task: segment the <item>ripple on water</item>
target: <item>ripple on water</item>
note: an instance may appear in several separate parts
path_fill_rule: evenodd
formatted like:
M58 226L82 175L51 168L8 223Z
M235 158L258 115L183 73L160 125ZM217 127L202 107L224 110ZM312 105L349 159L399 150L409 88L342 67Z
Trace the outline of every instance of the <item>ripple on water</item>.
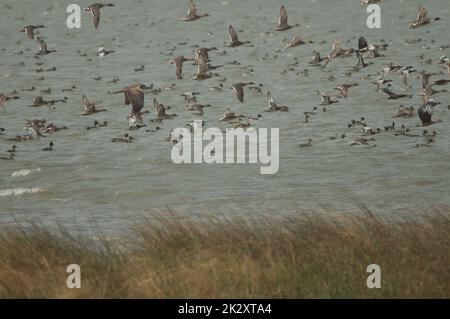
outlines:
M35 172L39 172L42 170L39 167L38 168L32 169L21 169L17 171L14 171L11 175L13 178L18 177L23 177Z
M45 190L39 187L26 188L20 187L18 188L6 189L0 190L0 197L15 196L20 196L26 194L33 194L38 193L46 191Z

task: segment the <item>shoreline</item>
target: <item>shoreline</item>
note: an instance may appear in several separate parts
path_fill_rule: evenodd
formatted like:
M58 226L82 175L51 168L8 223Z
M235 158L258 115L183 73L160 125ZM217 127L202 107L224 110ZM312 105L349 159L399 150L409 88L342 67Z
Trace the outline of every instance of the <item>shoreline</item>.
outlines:
M349 215L313 216L301 213L297 216L248 218L234 216L224 219L214 218L195 220L174 213L170 216L152 215L146 220L139 220L139 225L130 230L127 238L116 240L107 239L99 232L97 246L85 237L74 237L62 227L54 233L35 225L26 228L0 225L0 298L450 298L450 212L429 213L418 218L408 219L378 217L367 210L360 216ZM78 264L81 270L81 289L69 289L66 285L67 265ZM378 264L381 270L381 289L368 289L367 284L367 265Z

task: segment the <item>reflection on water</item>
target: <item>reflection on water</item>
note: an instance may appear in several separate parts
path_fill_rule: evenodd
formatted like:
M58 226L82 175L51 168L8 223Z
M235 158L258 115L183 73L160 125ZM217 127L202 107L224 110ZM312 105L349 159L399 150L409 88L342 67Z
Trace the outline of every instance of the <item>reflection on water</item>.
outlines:
M246 214L287 213L299 210L313 211L324 206L339 210L351 210L357 202L373 207L385 207L410 213L411 209L432 204L450 204L448 103L450 94L442 93L435 97L444 104L435 108L435 117L444 120L432 128L438 132L436 142L429 148L413 148L423 139L381 134L376 136L376 148L351 148L348 143L362 134L346 126L350 119L364 117L372 127L383 127L391 123L400 103L417 108L420 104L418 74L412 74L409 80L414 96L411 100L390 101L370 83L384 63L411 64L418 70L425 69L432 73L442 72L442 67L435 62L449 51L438 48L449 44L449 18L417 30L408 29L408 22L414 18L420 1L386 1L382 3L382 29L367 30L365 8L352 0L333 2L324 0L302 1L284 1L292 24L299 22L301 27L281 33L270 31L277 23L280 2L276 1L197 1L198 10L212 15L192 23L178 21L187 11L187 1L119 1L116 7L104 9L100 29L94 30L89 13L82 12L82 29L66 29L66 6L74 1L1 1L0 5L8 4L12 10L0 19L0 60L1 92L19 91L20 99L8 101L6 113L1 110L0 124L7 132L0 139L2 154L13 144L5 139L22 133L26 119L43 118L69 128L52 136L55 152L41 152L51 139L18 143L17 160L0 162L0 221L36 219L45 224L61 220L67 227L84 230L92 220L106 230L116 230L134 215L157 208L174 210L189 214L204 212ZM170 156L171 145L165 141L170 129L183 126L198 117L185 110L182 92L200 91L199 102L214 105L205 109L204 118L209 126L226 127L218 120L226 108L249 115L261 113L267 106L265 94L269 89L279 104L289 106L289 112L264 113L255 127L280 127L280 171L274 176L259 175L259 165L173 165ZM157 98L180 116L159 124L161 130L149 134L142 129L132 132L137 142L130 144L111 143L111 138L126 133L128 108L123 105L122 96L107 93L137 82L164 88ZM314 50L327 54L334 39L341 39L344 47L355 47L360 35L375 43L382 39L393 42L384 57L369 61L375 64L360 72L344 75L356 63L354 58L335 60L324 69L311 67L308 62ZM189 56L196 45L217 47L226 54L210 53L213 64L225 65L219 71L220 76L201 82L190 80L197 67L185 62L183 80L176 80L174 67L166 62L172 54ZM303 112L309 111L321 101L315 90L331 92L339 83L360 82L359 86L351 89L350 97L323 113L321 109L305 124ZM48 28L40 30L50 48L59 51L36 60L37 44L16 30L25 25L43 23ZM232 90L210 91L210 87L218 86L222 77L226 78L224 88L238 81L251 81L262 85L262 94L246 90L246 104L238 103ZM67 103L55 105L55 109L45 107L29 108L32 98L50 87L52 93L43 95L46 100L68 97ZM84 93L107 111L88 117L82 116L81 97ZM253 45L225 49L229 24L233 24L242 41L250 40ZM315 43L288 50L283 48L296 31ZM443 15L448 4L445 0L433 0L426 3L430 15ZM397 125L404 124L417 134L422 133L417 116L409 119L396 119ZM153 95L148 93L145 108L152 111L145 119L149 129L155 127L150 121L154 116L152 103ZM94 130L85 130L95 120L109 122L109 127ZM100 59L95 55L99 46L116 51ZM394 75L393 91L402 91L401 81ZM297 146L310 139L314 141L312 147L301 149ZM57 71L38 73L32 70L53 68ZM348 136L344 140L328 138L342 134ZM434 59L431 65L420 65L426 59ZM407 45L405 39L422 41ZM116 83L109 83L114 78L121 79ZM72 92L62 90L76 86ZM34 86L35 91L23 91ZM416 58L423 53L424 60Z

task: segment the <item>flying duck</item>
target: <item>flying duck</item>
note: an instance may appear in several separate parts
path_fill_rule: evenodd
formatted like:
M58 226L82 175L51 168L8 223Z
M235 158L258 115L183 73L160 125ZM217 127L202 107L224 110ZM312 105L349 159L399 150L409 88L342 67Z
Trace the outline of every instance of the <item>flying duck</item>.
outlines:
M205 60L209 61L209 51L215 51L219 50L215 47L208 48L204 47L202 48L196 49L194 53L194 57L196 61L202 56L206 59Z
M0 108L1 106L4 110L5 108L5 104L7 100L6 96L2 94L0 94Z
M254 84L254 82L249 82L243 83L245 82L240 82L232 85L231 88L235 92L238 99L241 103L244 103L244 87L248 85Z
M275 29L275 31L283 31L296 27L300 26L300 24L296 24L293 26L289 25L288 22L288 18L286 10L284 6L281 6L280 11L279 17L279 21L278 25Z
M47 44L46 43L42 38L38 36L37 39L37 40L39 47L39 52L36 54L41 55L45 55L56 52L56 50L48 50Z
M431 107L427 104L418 109L418 114L421 121L422 125L429 125L432 123L432 119L431 121L433 111Z
M235 47L250 43L250 41L244 41L246 42L239 41L238 36L234 29L232 25L229 25L229 29L230 43L226 46L231 47Z
M170 119L176 116L176 114L167 114L166 112L167 108L161 103L158 102L157 99L154 99L153 102L157 118L157 120L168 119Z
M195 80L203 80L211 78L211 74L208 74L207 72L208 68L208 64L205 58L201 56L200 57L198 60L198 70L197 74L192 78Z
M384 88L383 87L382 92L386 93L389 96L388 99L392 99L393 100L403 98L412 98L412 95L402 94L398 94L393 92L389 89L388 88Z
M193 58L186 58L183 56L178 56L171 60L170 63L175 65L176 69L176 74L178 79L182 79L183 78L182 73L183 63L187 61L192 61L195 59Z
M420 6L419 5L419 10L418 15L415 22L410 23L410 27L413 28L417 28L431 23L432 22L442 20L438 17L431 19L428 15L427 11L424 7Z
M19 30L19 32L25 32L30 39L34 39L34 30L40 28L45 28L45 26L43 25L28 25Z
M91 115L100 112L106 111L106 109L97 109L95 103L89 100L86 96L87 95L83 95L82 98L82 102L84 106L86 112L81 115Z
M299 34L294 34L294 35L291 41L287 44L285 48L291 48L303 45L309 43L313 43L312 41L308 41L308 42L302 38ZM320 53L319 55L319 60L320 58Z
M352 83L354 84L343 84L335 88L335 89L340 91L341 95L345 98L348 98L348 94L349 88L354 87L359 85L356 83Z
M142 84L138 84L126 87L121 90L113 92L113 94L124 93L125 98L124 105L130 105L131 103L131 113L137 116L136 117L136 118L140 118L142 113L141 112L141 111L144 106L144 90L146 86Z
M267 97L269 101L269 106L266 110L266 112L282 111L284 112L288 111L288 107L286 106L278 106L274 100L269 90L267 93Z
M203 13L202 15L198 15L197 12L197 8L193 0L189 0L189 6L188 13L186 17L182 18L183 21L194 21L200 19L200 18L209 16L209 14L207 13Z
M356 54L357 58L357 63L355 67L352 69L355 71L359 71L359 70L367 67L372 64L373 64L372 62L368 63L365 62L363 56L357 50Z
M329 54L325 59L326 61L323 66L324 67L330 62L336 58L338 57L351 55L354 51L354 49L353 48L345 49L342 48L341 45L340 41L336 40L334 40L332 46L332 50Z
M90 11L91 15L92 13L94 26L97 30L99 25L100 19L100 9L104 7L111 7L115 6L115 5L111 3L105 4L97 3L95 3L89 6L84 9L86 11Z
M338 100L337 102L336 96L327 95L319 91L317 91L317 94L321 96L322 100L321 105L329 105L334 104L339 102Z

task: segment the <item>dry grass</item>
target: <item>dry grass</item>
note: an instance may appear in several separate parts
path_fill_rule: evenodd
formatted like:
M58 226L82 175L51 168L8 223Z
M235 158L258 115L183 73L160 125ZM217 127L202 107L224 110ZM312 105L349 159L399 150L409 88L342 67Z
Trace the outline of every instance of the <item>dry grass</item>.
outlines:
M300 214L294 217L264 218L253 219L234 217L223 219L208 218L200 221L173 214L165 217L151 216L140 224L127 239L119 242L103 239L96 245L83 239L75 238L62 229L51 233L36 225L25 228L0 227L0 298L106 298L320 298L450 298L450 216L446 213L435 213L413 220L383 220L367 211L363 216L340 216L328 217ZM366 266L373 263L380 264L382 271L382 289L368 289L366 285ZM67 289L66 284L66 266L73 263L80 264L82 273L82 289Z

